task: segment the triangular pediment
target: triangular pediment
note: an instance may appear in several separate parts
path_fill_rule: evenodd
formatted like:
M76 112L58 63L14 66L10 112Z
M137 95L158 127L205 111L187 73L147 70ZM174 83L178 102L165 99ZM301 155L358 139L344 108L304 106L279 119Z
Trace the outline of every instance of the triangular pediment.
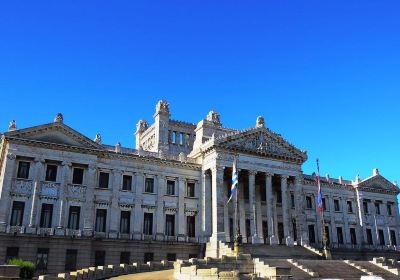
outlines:
M263 127L260 127L234 133L217 138L215 141L216 146L229 150L246 153L256 154L260 156L279 159L293 162L302 163L307 159L307 153L301 151L289 143L279 135Z
M358 187L361 189L369 190L384 191L390 191L399 192L399 188L389 181L382 176L380 175L376 175L371 177L370 177L359 183Z
M82 134L76 131L64 124L60 123L51 123L48 124L37 126L5 133L6 136L16 138L29 140L49 143L65 145L79 147L83 148L98 149L104 148L99 144L93 141Z

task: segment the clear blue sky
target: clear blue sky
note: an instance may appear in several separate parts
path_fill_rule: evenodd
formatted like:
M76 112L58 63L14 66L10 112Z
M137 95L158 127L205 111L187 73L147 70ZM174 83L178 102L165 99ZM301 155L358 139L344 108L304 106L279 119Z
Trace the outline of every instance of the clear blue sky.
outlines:
M399 109L400 77L400 1L65 1L15 1L2 1L0 5L0 129L6 131L9 120L16 119L19 128L50 122L57 112L63 112L65 123L92 138L98 130L106 143L113 144L119 141L125 146L134 146L135 123L141 118L151 121L155 103L162 98L170 102L173 118L198 123L212 108L219 112L225 127L246 128L254 125L257 115L264 115L268 127L281 134L296 146L309 151L309 160L304 166L304 172L311 173L315 170L315 158L320 157L321 173L353 179L358 173L364 178L372 174L372 168L376 167L390 180L400 180Z

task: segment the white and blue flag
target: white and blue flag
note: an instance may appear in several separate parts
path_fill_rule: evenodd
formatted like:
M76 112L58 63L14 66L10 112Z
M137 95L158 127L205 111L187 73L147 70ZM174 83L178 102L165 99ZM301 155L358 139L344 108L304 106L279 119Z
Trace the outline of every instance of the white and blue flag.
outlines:
M238 185L238 175L236 163L236 158L235 158L233 163L232 178L231 193L229 198L227 202L227 205L231 200L236 194Z

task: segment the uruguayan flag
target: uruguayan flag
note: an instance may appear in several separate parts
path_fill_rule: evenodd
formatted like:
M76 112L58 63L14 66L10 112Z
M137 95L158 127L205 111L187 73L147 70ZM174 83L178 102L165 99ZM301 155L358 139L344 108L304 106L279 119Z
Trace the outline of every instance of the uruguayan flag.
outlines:
M233 163L232 180L231 190L231 194L229 198L227 203L229 203L231 200L236 194L238 183L238 176L236 164L236 158L235 158Z

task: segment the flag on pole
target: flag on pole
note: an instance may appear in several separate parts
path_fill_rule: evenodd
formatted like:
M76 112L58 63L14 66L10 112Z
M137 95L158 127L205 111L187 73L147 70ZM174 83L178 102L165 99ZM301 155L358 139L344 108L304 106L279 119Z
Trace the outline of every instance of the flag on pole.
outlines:
M317 210L318 212L322 212L323 210L323 205L321 189L320 178L319 164L319 160L317 158L317 178L316 176L317 181L318 191L317 201L318 205L317 206Z
M238 183L238 178L236 158L235 157L233 164L232 177L231 194L227 202L227 205L231 200L236 194Z

